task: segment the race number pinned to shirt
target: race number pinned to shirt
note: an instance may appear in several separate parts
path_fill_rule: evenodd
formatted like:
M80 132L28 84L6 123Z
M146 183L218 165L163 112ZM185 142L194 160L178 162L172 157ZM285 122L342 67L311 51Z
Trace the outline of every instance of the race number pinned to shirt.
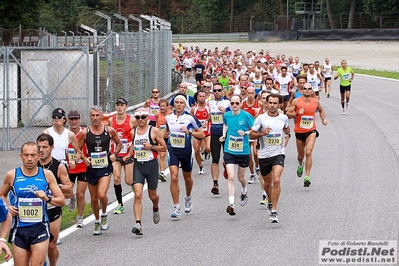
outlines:
M215 112L211 112L211 119L213 124L222 124L223 122L223 112L219 111Z
M266 145L269 146L280 146L282 143L282 134L280 133L274 133L272 132L266 135Z
M231 151L238 152L242 152L243 150L243 144L244 138L242 136L236 137L230 135L228 145L228 149Z
M159 110L159 106L155 105L151 105L153 106L150 106L150 115L151 115L155 116L158 112Z
M164 133L166 129L166 125L161 125L160 128L161 133Z
M92 168L104 168L108 166L108 161L107 152L105 151L101 152L92 152L91 155L91 162Z
M175 148L184 148L185 146L185 140L186 134L184 133L172 132L169 139L171 146Z
M19 198L18 209L19 217L21 222L42 222L43 216L43 201L39 198Z
M149 161L149 150L147 150L141 145L135 145L134 147L135 157L137 160L138 161Z
M350 73L346 73L342 75L342 79L345 80L350 80L351 73L350 75Z
M314 118L311 116L302 116L301 119L300 124L300 128L309 129L311 129L313 127L314 123Z
M68 159L70 162L75 160L76 158L76 152L73 148L69 148L67 149Z
M128 143L128 139L124 138L120 138L122 145L122 149L121 147L120 153L124 154L128 152L128 147L127 149ZM116 146L115 144L115 148L116 150Z

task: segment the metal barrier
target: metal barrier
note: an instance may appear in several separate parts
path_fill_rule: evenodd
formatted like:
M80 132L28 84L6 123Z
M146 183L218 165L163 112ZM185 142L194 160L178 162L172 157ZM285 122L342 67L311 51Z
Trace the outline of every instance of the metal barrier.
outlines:
M111 112L114 108L114 102L118 97L122 97L126 99L131 106L144 101L151 97L151 91L155 86L159 89L162 95L168 94L171 90L171 56L172 35L171 31L163 30L147 32L129 32L117 33L113 32L101 43L94 49L93 54L99 58L99 90L98 101L101 106L105 108L106 112Z
M45 128L52 125L51 113L55 108L60 107L66 111L77 110L82 114L82 123L86 123L86 118L93 99L89 96L93 94L90 84L92 80L89 68L90 59L87 47L44 48L40 47L0 47L0 82L2 86L0 92L3 106L0 110L2 121L0 145L0 149L5 150L19 149L24 142L34 141L36 136L40 134Z

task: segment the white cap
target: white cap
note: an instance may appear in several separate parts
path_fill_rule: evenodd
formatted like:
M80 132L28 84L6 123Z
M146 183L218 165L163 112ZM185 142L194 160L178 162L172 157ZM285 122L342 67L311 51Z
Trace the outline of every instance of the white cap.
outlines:
M147 108L139 108L135 111L135 115L134 113L135 117L137 114L138 116L143 115L147 115L148 117L149 113Z

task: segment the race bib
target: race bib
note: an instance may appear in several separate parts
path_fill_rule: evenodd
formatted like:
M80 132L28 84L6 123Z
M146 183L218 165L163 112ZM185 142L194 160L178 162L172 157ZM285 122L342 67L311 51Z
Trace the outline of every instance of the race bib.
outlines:
M282 143L282 134L280 133L268 133L270 134L266 135L266 145L269 146L280 146Z
M196 68L196 73L198 74L202 74L202 69L200 68Z
M350 73L346 73L342 75L342 79L345 80L350 80L351 73L350 75Z
M299 69L293 69L293 74L297 75L298 73L299 75Z
M150 115L154 116L158 113L159 109L159 106L153 105L154 106L150 106Z
M201 122L202 126L202 128L204 131L207 130L207 123L208 125L207 120L198 120Z
M104 168L108 166L108 161L107 152L105 151L101 152L92 152L91 155L91 162L92 168Z
M288 84L280 84L280 89L286 91L288 87Z
M127 147L128 143L128 139L122 138L120 139L122 144L122 149L121 147L120 153L123 153L124 154L128 152L128 148ZM115 148L116 150L116 147Z
M243 150L243 142L244 138L242 136L236 137L230 135L228 145L228 149L235 152L242 152Z
M42 222L43 216L43 201L39 198L19 198L18 208L19 218L21 222Z
M222 124L223 122L223 113L220 111L216 112L211 112L211 119L213 124Z
M161 133L164 133L166 129L166 125L161 125L160 128Z
M309 129L311 129L313 126L314 122L314 118L311 116L302 116L301 119L300 124L300 128Z
M185 133L181 133L173 132L170 135L169 140L172 147L177 148L184 148L185 146Z
M76 158L76 151L72 148L68 148L67 151L68 157L68 161L70 162L75 160Z
M135 157L137 160L138 161L149 161L149 150L147 150L141 145L135 145L134 149L135 153Z

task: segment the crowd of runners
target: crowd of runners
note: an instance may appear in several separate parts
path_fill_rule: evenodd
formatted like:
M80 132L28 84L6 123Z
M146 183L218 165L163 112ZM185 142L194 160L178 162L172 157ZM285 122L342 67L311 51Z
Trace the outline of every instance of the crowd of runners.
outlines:
M11 170L7 173L0 191L0 220L4 221L0 235L0 248L6 251L6 259L11 259L11 252L4 243L11 227L8 241L12 242L12 251L15 265L43 265L48 255L50 265L56 265L59 255L57 247L61 242L59 235L64 200L69 198L68 211L74 211L77 205L76 227L84 228L83 215L87 187L90 194L90 202L95 218L93 235L100 235L109 228L106 208L108 204L107 193L113 176L113 184L118 205L113 214L118 215L125 211L122 199L122 175L134 194L133 211L135 219L132 233L142 235L142 206L144 183L148 184L148 195L152 203L152 217L155 224L160 222L158 183L169 181L172 203L171 218L179 218L181 214L180 199L179 172L181 167L185 187L184 212L189 214L193 209L193 160L197 162L199 168L198 175L202 175L207 171L211 172L210 193L220 195L219 174L227 180L228 198L226 212L232 216L236 215L235 196L235 178L239 181L241 188L238 198L241 207L247 203L248 185L260 181L259 197L261 205L265 205L271 223L279 223L277 207L281 189L280 182L285 162L285 148L293 137L297 148L297 177L303 177L304 188L311 185L312 152L319 134L316 128L317 115L323 125L327 125L326 115L320 103L320 96L331 97L331 78L340 79L342 114L346 114L349 107L351 84L355 74L344 59L336 72L327 57L323 62L300 62L300 58L281 54L271 55L268 50L242 52L238 49L233 51L226 47L220 51L216 46L214 51L180 45L172 48L172 69L184 75L185 81L178 86L178 93L170 100L164 99L156 87L151 90L152 97L131 115L127 114L128 102L123 98L118 98L115 103L116 115L106 120L101 106L90 107L90 124L82 128L80 111L72 110L67 113L61 108L56 108L52 113L52 126L44 131L34 141L25 143L21 149L21 167ZM197 84L193 96L188 95L188 82ZM211 168L206 170L203 162L211 159ZM292 130L289 124L289 118L294 120ZM170 178L165 172L169 166ZM251 175L246 176L247 167Z

